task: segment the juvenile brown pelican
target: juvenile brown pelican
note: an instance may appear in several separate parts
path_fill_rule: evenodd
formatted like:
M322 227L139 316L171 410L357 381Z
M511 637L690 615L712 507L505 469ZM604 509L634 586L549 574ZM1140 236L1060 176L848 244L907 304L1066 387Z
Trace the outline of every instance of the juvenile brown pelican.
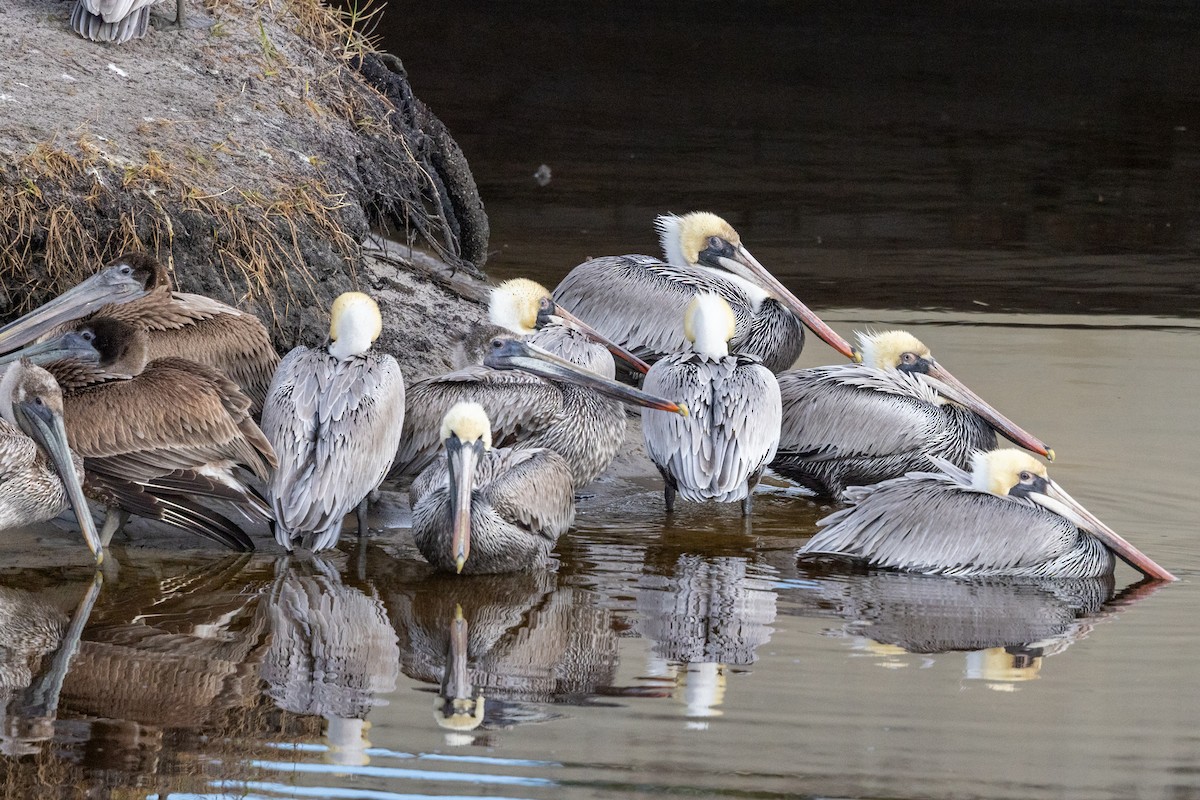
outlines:
M60 295L0 329L0 352L7 353L35 341L41 335L55 328L92 314L105 307L111 308L145 296L154 286L158 279L154 266L141 263L131 264L118 260Z
M0 530L47 520L56 516L71 504L86 542L98 562L103 560L103 548L82 490L84 473L82 460L69 449L62 394L57 382L46 370L23 360L10 366L0 380Z
M243 465L264 481L277 462L270 444L249 416L249 401L233 382L212 368L176 357L148 361L147 332L125 322L104 317L75 323L74 329L59 337L64 357L46 365L63 389L65 423L73 449L83 458L89 494L109 507L100 540L106 544L130 513L155 519L211 538L236 549L254 549L246 534L222 516L194 502L191 496L210 496L233 502L254 519L267 519L270 510L236 473L235 466ZM90 360L73 355L84 345L93 353ZM32 348L51 347L52 341Z
M1027 453L1010 448L974 454L971 474L942 459L932 459L943 473L916 472L869 487L855 487L846 493L855 505L832 514L818 523L822 529L798 551L800 555L834 554L865 561L867 565L920 573L965 576L1003 575L1025 577L1086 578L1108 575L1114 569L1114 554L1150 578L1168 581L1176 578L1092 515L1049 478L1045 466Z
M558 304L590 323L607 338L626 347L649 362L679 351L685 341L681 325L686 308L697 293L716 293L730 304L736 319L736 330L728 346L731 352L757 356L773 373L789 368L803 349L805 325L847 358L857 358L851 346L784 287L742 245L738 234L726 221L708 212L696 212L683 216L663 215L656 222L667 263L645 256L611 256L592 259L574 268L559 284L553 295Z
M490 423L484 408L477 403L459 402L449 410L440 429L446 453L426 469L412 484L413 536L422 555L437 569L469 574L507 572L542 567L558 539L573 524L575 512L572 475L567 462L556 452L543 448L493 449Z
M262 419L262 428L275 448L280 463L268 485L268 495L275 511L277 541L290 552L296 539L310 536L313 553L335 546L346 514L357 508L360 535L366 535L366 500L387 474L399 447L405 412L405 390L399 366L393 356L370 349L382 330L382 318L376 302L365 294L350 291L336 298L331 310L330 343L326 349L294 348L282 361L271 384Z
M729 353L728 344L735 332L735 317L726 300L712 293L697 295L685 311L684 332L694 351L668 356L655 363L646 376L644 387L652 393L675 397L690 410L687 418L643 410L643 431L647 453L664 477L666 509L672 512L676 490L687 500L742 501L743 516L751 512L751 496L765 466L773 459L779 439L781 412L779 387L774 375L755 356Z
M128 322L148 331L148 360L171 357L187 359L219 370L240 387L251 400L251 412L255 417L260 413L273 375L280 361L264 325L256 316L202 295L174 291L169 273L163 264L146 253L132 252L121 255L109 267L128 265L139 275L150 271L154 276L150 290L146 295L124 305L103 309L95 314Z
M677 411L679 406L615 383L613 358L604 347L547 309L548 293L543 292L528 291L512 313L496 313L493 299L493 323L511 330L512 334L491 339L484 365L472 365L448 374L420 381L410 386L406 430L397 455L395 472L402 476L415 476L437 457L442 443L437 434L446 412L458 401L480 402L490 419L493 437L498 446L547 447L561 454L570 465L577 489L589 483L611 463L625 437L626 417L619 401ZM516 338L530 331L526 344Z
M996 448L996 431L1022 447L1053 460L1053 450L1006 418L942 367L922 342L903 330L858 334L863 363L791 370L778 374L783 414L779 447L770 468L823 496L836 497L848 486L868 485L929 467L927 456L939 456L965 469L975 451Z
M71 27L75 32L92 41L119 44L145 35L148 30L150 7L163 0L77 0L71 15ZM184 0L176 0L176 24L181 25L184 18Z

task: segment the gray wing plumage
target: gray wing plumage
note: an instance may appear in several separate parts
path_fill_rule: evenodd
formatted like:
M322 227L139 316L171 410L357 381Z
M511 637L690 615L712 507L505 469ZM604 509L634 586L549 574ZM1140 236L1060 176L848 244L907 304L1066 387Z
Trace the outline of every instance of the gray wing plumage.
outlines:
M999 496L969 487L966 473L956 469L953 475L917 472L848 493L857 504L818 521L821 530L799 550L803 554L838 554L861 559L874 566L934 574L961 575L1045 575L1047 563L1070 559L1080 548L1080 531L1065 520L1025 500Z
M70 23L73 30L82 36L92 41L120 44L132 39L144 36L149 27L149 8L156 0L78 0L73 9Z
M472 401L483 406L492 425L493 447L501 447L520 440L530 432L545 429L561 410L563 399L561 390L549 382L518 370L495 370L482 366L472 366L448 374L420 381L409 387L405 431L395 462L395 475L414 476L426 468L437 456L442 446L440 435L442 420L448 410L457 402Z
M275 447L280 464L267 487L278 525L277 539L288 549L292 534L319 533L311 548L316 551L335 544L343 516L355 508L385 477L395 455L403 427L405 396L400 367L390 355L372 352L339 362L324 352L298 347L285 356L276 373L263 412L263 430Z
M643 410L643 431L648 454L654 462L676 479L682 497L693 500L714 499L726 503L744 498L748 494L747 477L758 473L775 455L782 411L778 384L773 374L753 358L730 356L715 362L693 353L663 358L647 374L644 386L646 392L679 400L688 405L688 417L649 409Z
M553 291L555 301L612 340L628 348L641 357L653 361L664 355L686 351L689 347L683 331L684 312L697 293L714 292L728 301L736 316L737 336L743 336L751 324L751 303L742 290L731 282L699 268L669 265L648 256L630 255L595 258L576 266Z
M480 476L480 484L487 482L483 492L494 509L504 518L554 543L573 523L575 514L574 491L570 467L560 454L546 448L518 449L505 449L494 452L496 457L488 460L489 470Z

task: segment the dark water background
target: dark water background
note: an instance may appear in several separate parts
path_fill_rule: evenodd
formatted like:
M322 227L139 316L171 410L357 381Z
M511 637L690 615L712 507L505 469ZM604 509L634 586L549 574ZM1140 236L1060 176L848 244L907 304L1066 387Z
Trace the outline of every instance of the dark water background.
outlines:
M1052 473L1077 499L1183 579L1159 590L1140 588L1123 565L1113 580L1034 586L826 572L795 563L794 551L828 509L782 493L760 496L750 529L732 508L685 505L669 520L650 474L603 489L580 507L578 528L560 542L556 572L463 580L430 575L402 525L318 560L130 548L97 595L88 568L55 566L80 545L55 529L7 533L0 585L3 796L338 798L489 797L520 798L681 797L1200 798L1197 482L1200 303L1197 276L1200 163L1200 11L1190 3L1029 3L475 4L454 2L388 8L385 46L403 58L416 93L441 116L467 153L492 220L492 275L533 275L550 284L588 255L654 251L653 215L704 208L726 215L758 258L843 333L873 325L910 328L962 379L1060 452ZM484 723L471 731L439 728L432 710L456 605L470 624L472 680L484 701ZM67 673L56 671L68 619L87 621ZM801 362L826 364L834 354L812 343ZM553 173L546 187L532 177L542 163ZM47 553L46 566L26 569L31 553Z

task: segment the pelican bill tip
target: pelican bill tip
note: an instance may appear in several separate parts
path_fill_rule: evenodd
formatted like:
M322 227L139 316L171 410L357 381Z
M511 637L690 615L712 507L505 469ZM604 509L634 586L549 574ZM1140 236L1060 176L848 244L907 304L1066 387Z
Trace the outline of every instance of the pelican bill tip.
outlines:
M456 557L455 565L456 563L456 574L461 574L466 561L465 556L460 555Z
M690 412L686 403L678 403L677 405L678 407L677 412L680 416L685 418L690 416Z
M1045 457L1050 462L1055 462L1055 452L1053 448L1047 447Z
M851 345L850 348L850 357L853 363L858 364L863 363L863 355L861 351L858 347Z

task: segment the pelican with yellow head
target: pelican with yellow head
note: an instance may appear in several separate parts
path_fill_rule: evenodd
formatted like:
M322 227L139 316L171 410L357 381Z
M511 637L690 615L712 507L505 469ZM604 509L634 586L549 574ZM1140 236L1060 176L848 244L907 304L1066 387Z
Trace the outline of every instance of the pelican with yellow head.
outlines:
M372 349L382 330L382 317L376 302L366 294L350 291L338 297L332 305L329 344L325 349L295 348L283 359L273 377L264 408L261 427L275 449L279 464L266 489L276 518L276 540L290 552L297 541L306 540L313 553L336 545L345 514L357 509L360 535L365 535L367 498L390 470L403 430L405 392L400 367L392 356Z
M648 393L675 398L689 410L687 417L648 409L643 410L643 431L647 453L664 477L666 509L672 512L676 491L689 501L742 502L743 515L750 515L752 493L764 469L774 456L779 439L781 412L779 387L774 375L755 356L729 353L729 343L736 330L736 318L728 302L718 294L698 294L686 308L683 330L692 350L662 358L647 373L644 388Z

